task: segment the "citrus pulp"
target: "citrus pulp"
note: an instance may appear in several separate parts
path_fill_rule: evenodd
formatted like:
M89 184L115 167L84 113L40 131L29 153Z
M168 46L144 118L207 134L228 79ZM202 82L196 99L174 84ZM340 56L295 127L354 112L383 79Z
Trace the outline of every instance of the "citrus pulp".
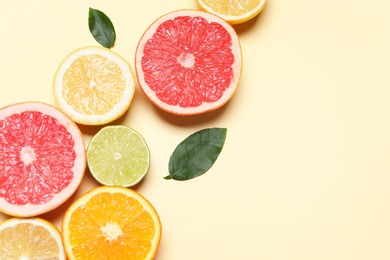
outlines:
M231 24L236 24L243 23L250 20L259 14L263 9L267 0L197 0L200 7L204 10L219 16Z
M27 102L11 105L0 109L0 211L10 215L24 217L38 215L49 211L57 207L67 200L77 189L83 177L86 165L84 142L80 131L73 121L56 108L48 104L37 102Z
M68 259L127 259L140 260L153 259L158 249L161 237L161 223L159 217L152 204L141 195L130 189L121 187L101 186L88 192L76 200L67 210L64 217L62 227L62 235L65 249Z
M143 137L136 131L129 127L121 125L112 125L104 127L97 133L93 137L89 143L87 150L87 161L89 169L94 178L100 183L106 185L128 187L132 186L140 182L144 177L149 169L150 157L149 149Z
M130 66L122 57L111 50L101 47L85 47L74 51L68 55L60 65L55 75L53 85L55 98L59 108L76 122L85 125L100 125L108 123L122 116L129 109L135 90L135 79Z
M32 260L53 259L63 260L66 259L63 245L61 235L58 229L49 222L40 218L23 219L25 218L13 218L7 220L0 224L0 259L28 259Z
M193 10L180 10L164 15L153 22L143 35L138 44L135 59L136 74L140 87L149 99L159 108L170 113L180 115L194 115L216 110L228 102L237 88L241 74L242 61L240 44L236 32L227 22L215 15L206 12Z

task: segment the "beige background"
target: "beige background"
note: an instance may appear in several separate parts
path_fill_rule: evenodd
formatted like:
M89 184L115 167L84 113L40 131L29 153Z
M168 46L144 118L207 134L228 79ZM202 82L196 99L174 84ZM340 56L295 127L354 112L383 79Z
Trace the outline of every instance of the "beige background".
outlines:
M136 189L153 203L160 215L163 226L163 235L157 260L227 260L250 259L283 260L289 259L314 260L381 260L390 259L390 81L389 77L390 59L390 0L332 0L324 1L302 0L269 0L261 15L246 24L235 26L241 41L244 61L242 80L239 89L226 107L207 115L187 118L171 116L154 108L138 88L130 109L126 115L115 123L128 125L139 131L146 139L151 149L152 163L147 177ZM88 7L100 9L110 17L116 27L117 41L113 50L124 56L134 68L134 54L137 43L143 32L157 17L173 10L185 8L198 8L195 0L95 1L42 1L0 1L1 38L0 43L0 107L17 102L33 100L53 104L51 84L57 66L68 53L79 47L97 44L90 34L87 25ZM168 181L162 178L167 172L169 156L180 141L196 130L212 126L228 127L228 134L225 146L215 165L206 175L187 182ZM69 202L56 210L43 216L58 225ZM96 185L87 171L82 185L73 199ZM99 127L81 127L87 143Z

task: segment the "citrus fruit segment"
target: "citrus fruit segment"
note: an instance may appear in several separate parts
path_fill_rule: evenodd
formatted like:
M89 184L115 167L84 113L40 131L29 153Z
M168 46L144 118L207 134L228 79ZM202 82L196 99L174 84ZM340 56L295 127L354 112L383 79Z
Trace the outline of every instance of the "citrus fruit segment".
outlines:
M36 218L27 219L11 218L0 224L0 259L28 259L32 260L51 259L60 259L58 260L66 259L63 245L61 235L57 228L44 219Z
M77 189L83 177L86 166L85 146L82 135L75 123L60 111L51 105L37 102L27 102L16 104L0 109L0 211L10 215L25 217L38 215L49 211L57 207L67 200Z
M237 34L229 24L217 16L206 12L193 10L180 10L165 15L154 21L141 38L138 44L135 59L136 74L140 87L149 99L159 108L173 114L182 115L193 115L200 114L217 109L227 103L237 88L241 74L242 61L240 44Z
M143 137L136 131L129 127L121 125L113 125L104 127L97 133L93 137L90 142L87 149L87 161L89 169L94 178L100 183L106 185L128 187L135 185L142 180L148 171L150 162L150 154L149 149Z
M232 24L236 24L243 23L253 18L261 12L265 6L266 0L197 0L200 7L204 10L219 16L229 23Z
M118 187L102 186L93 189L75 201L66 212L63 221L62 235L65 249L68 259L132 259L136 260L153 259L158 249L162 233L160 220L158 215L153 206L142 195L128 188Z
M130 66L121 56L108 49L101 47L85 47L74 51L68 55L60 65L55 75L53 85L55 98L59 108L76 122L85 125L99 125L108 123L122 116L129 109L135 90L135 79Z

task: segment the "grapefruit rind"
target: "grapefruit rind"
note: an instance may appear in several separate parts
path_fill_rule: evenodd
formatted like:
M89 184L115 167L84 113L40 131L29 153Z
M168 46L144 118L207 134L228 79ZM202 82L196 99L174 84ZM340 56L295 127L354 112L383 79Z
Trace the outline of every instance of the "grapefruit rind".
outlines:
M149 212L149 213L152 218L155 225L155 234L151 242L153 246L150 251L148 256L144 259L152 260L155 256L159 247L160 242L162 234L162 227L160 219L158 214L156 210L152 204L143 196L139 193L129 188L114 186L98 186L91 190L86 193L77 199L72 204L65 213L62 224L62 239L67 257L71 260L76 259L73 252L71 243L70 238L71 232L69 229L69 227L73 213L79 208L81 208L93 198L93 197L102 193L111 193L109 194L119 193L135 199L143 206L145 211Z
M73 136L74 143L75 159L73 169L73 178L69 185L59 192L50 200L46 203L42 204L33 204L29 203L22 205L15 205L10 203L2 197L0 197L0 211L8 215L16 217L31 217L46 213L60 206L73 195L81 183L86 167L86 158L85 147L82 135L78 127L70 118L53 106L40 102L24 102L11 105L0 109L0 120L12 115L21 113L27 111L37 111L51 116L57 119L67 130Z
M135 84L136 80L133 72L128 62L118 54L109 49L97 46L87 46L75 50L66 56L56 71L53 81L53 87L54 97L58 107L74 121L80 124L87 125L101 125L106 124L115 120L122 116L129 109L135 92ZM95 54L101 55L115 62L121 69L125 78L126 86L121 101L110 111L104 114L98 115L85 115L75 110L72 106L67 103L62 94L62 80L67 70L74 61L78 58L85 55L92 55Z
M184 116L191 116L213 111L225 105L233 96L238 86L241 77L242 65L242 53L239 39L234 28L224 20L216 15L204 11L194 10L185 10L187 9L170 12L160 17L153 22L143 34L137 46L135 58L135 66L136 76L140 87L143 92L155 106L162 110L175 115ZM235 57L234 62L232 65L233 75L230 86L225 90L223 95L219 100L210 103L204 102L199 106L195 107L182 107L178 105L171 105L159 99L154 91L150 88L145 80L142 64L143 51L147 42L153 35L162 23L180 16L184 16L195 17L200 16L206 19L210 23L215 22L222 25L228 32L231 37L232 43L231 50Z

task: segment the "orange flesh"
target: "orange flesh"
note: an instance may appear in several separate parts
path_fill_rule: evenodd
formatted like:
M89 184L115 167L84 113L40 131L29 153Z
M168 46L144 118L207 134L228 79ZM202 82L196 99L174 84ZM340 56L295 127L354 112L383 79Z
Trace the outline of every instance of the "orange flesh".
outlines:
M75 110L80 113L87 115L99 115L104 114L112 110L120 101L123 95L125 88L125 79L120 67L114 62L109 59L97 54L93 54L79 57L70 65L63 78L63 96L67 103Z
M69 226L70 237L69 238L73 254L76 259L97 259L104 256L108 259L144 259L150 253L155 232L155 228L153 220L151 216L138 201L122 194L115 193L115 200L113 203L113 194L105 193L101 193L93 197L83 206L76 209L72 215Z

